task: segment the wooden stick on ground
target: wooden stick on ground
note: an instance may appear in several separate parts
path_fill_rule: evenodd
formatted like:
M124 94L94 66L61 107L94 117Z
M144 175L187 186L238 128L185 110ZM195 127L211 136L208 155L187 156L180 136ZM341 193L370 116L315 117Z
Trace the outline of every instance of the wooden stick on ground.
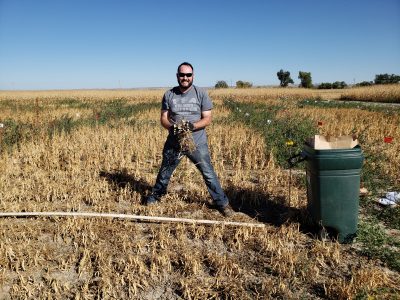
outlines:
M102 213L80 212L0 212L0 217L90 217L111 218L126 219L142 221L156 222L160 223L165 222L182 223L186 223L195 225L202 224L210 225L214 224L223 225L233 226L254 227L264 228L266 226L263 224L239 222L222 221L199 219L177 218L165 217L145 216L126 214Z

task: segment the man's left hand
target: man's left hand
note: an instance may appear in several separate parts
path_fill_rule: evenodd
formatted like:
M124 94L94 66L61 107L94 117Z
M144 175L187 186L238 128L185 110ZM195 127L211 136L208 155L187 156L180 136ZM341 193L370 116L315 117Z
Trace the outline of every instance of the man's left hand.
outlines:
M188 126L190 130L190 131L194 131L195 129L195 127L193 123L191 121L190 123L189 121Z

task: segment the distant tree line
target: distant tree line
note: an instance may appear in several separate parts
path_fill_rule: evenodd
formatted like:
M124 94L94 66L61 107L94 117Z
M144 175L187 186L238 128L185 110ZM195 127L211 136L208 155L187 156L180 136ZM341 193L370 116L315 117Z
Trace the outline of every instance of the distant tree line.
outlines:
M240 80L236 82L236 88L250 88L254 85L251 82L243 81ZM215 84L215 88L217 89L222 88L227 88L229 87L226 81L220 80Z
M252 87L253 84L251 82L243 81L240 80L236 82L236 87L239 88L248 88Z
M354 85L356 86L371 86L375 83L372 81L363 81L361 82Z
M386 73L387 74L379 74L375 76L375 84L392 84L400 82L400 76L398 75L392 74L390 75Z
M363 81L359 83L355 84L355 86L371 86L375 84L395 84L400 82L400 76L398 75L392 74L390 75L386 73L384 74L379 74L375 75L375 80L373 81Z
M355 86L370 86L376 84L395 84L400 82L400 76L393 74L390 75L386 73L384 74L377 74L374 81L363 81L359 83L355 84ZM308 88L313 88L311 72L299 71L298 77L300 81L299 87ZM290 84L293 84L294 82L290 75L290 72L282 69L277 72L277 76L280 82L280 87L286 87ZM343 81L336 81L332 83L327 82L323 82L314 87L320 89L342 89L348 87L347 83ZM250 88L254 85L250 82L240 80L236 82L236 88ZM226 81L220 80L215 84L215 88L227 88L229 87Z
M338 81L331 83L327 82L325 83L321 83L318 85L318 89L342 89L347 87L348 85L343 81Z

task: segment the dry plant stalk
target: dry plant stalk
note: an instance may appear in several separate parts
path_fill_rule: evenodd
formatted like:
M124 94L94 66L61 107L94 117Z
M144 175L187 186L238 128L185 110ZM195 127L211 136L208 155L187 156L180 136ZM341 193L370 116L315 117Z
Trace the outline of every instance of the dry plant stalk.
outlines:
M190 153L196 150L196 146L193 139L192 132L190 129L189 125L189 121L183 119L178 122L174 124L174 134L177 136L181 152L184 153Z

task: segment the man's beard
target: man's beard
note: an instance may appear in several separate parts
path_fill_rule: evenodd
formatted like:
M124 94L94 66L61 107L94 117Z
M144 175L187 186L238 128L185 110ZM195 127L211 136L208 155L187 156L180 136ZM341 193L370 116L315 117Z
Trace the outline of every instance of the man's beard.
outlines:
M179 80L178 84L179 82L179 87L184 90L186 90L190 88L192 86L193 82L191 80L188 85L189 86L183 86L181 82Z

